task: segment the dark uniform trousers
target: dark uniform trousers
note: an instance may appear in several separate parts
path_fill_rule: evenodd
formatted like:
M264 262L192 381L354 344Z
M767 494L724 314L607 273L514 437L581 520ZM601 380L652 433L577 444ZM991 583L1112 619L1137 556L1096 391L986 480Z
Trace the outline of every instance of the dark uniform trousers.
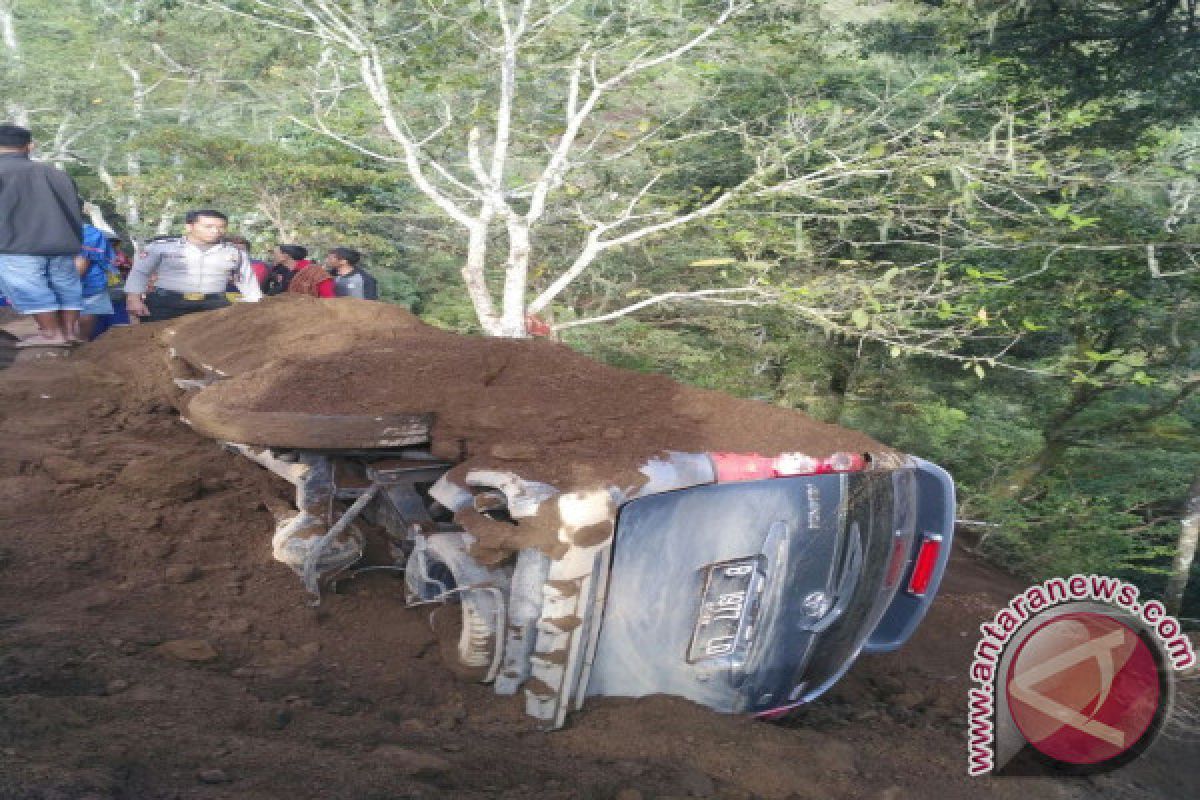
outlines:
M228 307L230 303L226 293L184 293L162 289L154 289L146 294L145 303L150 315L142 319L147 322L154 322L172 319L191 313Z

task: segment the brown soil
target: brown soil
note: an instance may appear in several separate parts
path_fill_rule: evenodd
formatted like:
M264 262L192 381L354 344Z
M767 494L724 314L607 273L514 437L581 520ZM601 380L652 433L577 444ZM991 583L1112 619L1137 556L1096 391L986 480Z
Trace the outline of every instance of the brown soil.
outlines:
M188 415L202 431L205 415L276 411L322 414L435 414L432 452L459 465L450 475L460 481L472 469L504 470L569 491L640 487L646 478L637 470L650 458L665 451L761 453L801 452L820 457L844 450L888 458L892 451L865 435L815 421L801 412L682 385L667 378L608 367L553 342L464 336L432 328L399 308L356 300L326 301L290 295L175 322L161 339L190 360L231 376L191 398ZM544 513L517 526L492 525L468 511L458 519L481 539L481 552L538 545L549 550L559 545L552 504ZM151 365L137 363L138 381L149 384L161 378ZM104 364L120 358L119 347L103 354Z
M930 616L912 643L896 654L865 658L831 694L782 725L719 715L670 698L592 702L560 732L539 732L521 712L520 702L455 678L442 666L426 609L404 609L399 579L388 573L363 574L310 610L295 574L270 558L271 506L291 495L274 477L183 426L163 385L156 326L116 332L66 362L19 364L0 376L0 800L292 800L381 800L397 798L665 798L987 798L1194 797L1199 789L1195 738L1165 738L1143 759L1113 774L1083 779L968 779L965 774L964 717L967 667L976 627L1021 586L959 552ZM1184 686L1184 706L1195 710L1194 684Z
M649 456L665 450L778 453L800 451L819 456L842 450L887 452L887 448L866 435L818 422L796 411L682 385L664 377L605 366L560 344L542 340L512 340L454 334L425 325L401 309L355 300L337 301L332 316L305 323L302 337L276 342L263 329L288 329L284 321L325 311L330 305L310 298L286 296L257 308L237 305L204 325L188 319L177 325L174 339L237 378L209 389L234 408L332 413L436 413L435 448L465 455L482 467L515 462L531 479L560 482L641 483L636 468ZM250 353L225 347L222 341L261 338L271 345L265 352Z

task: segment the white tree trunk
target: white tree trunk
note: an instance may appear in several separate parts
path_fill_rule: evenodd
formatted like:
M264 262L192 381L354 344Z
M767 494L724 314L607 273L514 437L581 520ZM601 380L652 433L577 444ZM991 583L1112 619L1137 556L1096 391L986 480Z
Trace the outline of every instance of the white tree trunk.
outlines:
M1200 474L1198 474L1190 486L1181 525L1178 547L1165 593L1166 604L1169 614L1178 615L1182 607L1183 598L1188 582L1192 564L1200 537Z
M142 220L140 203L135 190L124 194L124 205L127 224L131 227L135 228L140 225ZM129 177L133 179L135 187L137 179L141 176L141 167L140 160L136 152L131 149L127 156L127 169Z
M11 59L17 62L21 61L21 54L18 36L16 30L13 3L8 0L0 0L0 39L3 43Z
M175 216L173 199L168 199L163 205L155 231L157 235L161 236L170 234Z
M515 215L510 215L507 224L509 251L508 259L505 266L505 278L503 291L501 329L500 335L515 338L524 338L527 334L526 321L526 292L529 264L532 253L532 244L529 227L521 218Z
M23 59L18 35L15 22L14 3L10 0L0 0L0 40L3 44L6 57L12 64L14 74L20 75L23 65ZM27 128L31 125L28 110L19 100L10 99L5 102L4 112L7 122Z
M486 334L494 336L502 335L501 321L495 310L493 302L485 280L488 229L493 211L486 208L481 211L479 219L468 225L468 250L461 274L480 323Z

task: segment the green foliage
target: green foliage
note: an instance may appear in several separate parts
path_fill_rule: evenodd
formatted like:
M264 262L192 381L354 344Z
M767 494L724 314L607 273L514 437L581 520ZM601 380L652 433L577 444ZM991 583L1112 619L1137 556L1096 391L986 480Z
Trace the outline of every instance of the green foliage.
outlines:
M416 306L420 298L420 290L411 276L398 270L387 267L376 267L369 271L377 279L380 300L403 306L411 310Z
M419 309L424 320L441 328L465 334L481 334L478 320L469 301L460 291L442 291L434 294L420 305Z
M625 368L668 375L683 382L707 388L724 390L741 396L768 399L769 385L756 371L747 351L746 330L737 331L741 326L724 324L716 320L709 321L721 328L719 335L724 346L716 352L712 347L714 332L701 321L683 328L664 328L628 320L609 326L595 326L578 329L565 339L572 347L607 363Z
M1013 570L1037 578L1080 571L1115 574L1135 581L1148 592L1161 591L1174 549L1186 487L1200 466L1200 458L1193 453L1155 449L1152 445L1129 449L1110 447L1070 450L1064 464L1043 478L1034 494L1020 499L979 498L975 510L997 525L995 533L984 539L984 551Z

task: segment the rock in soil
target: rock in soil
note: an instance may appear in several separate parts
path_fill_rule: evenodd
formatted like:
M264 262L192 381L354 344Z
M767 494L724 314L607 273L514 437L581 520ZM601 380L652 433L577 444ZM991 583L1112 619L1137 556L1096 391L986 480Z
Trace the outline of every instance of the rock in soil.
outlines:
M232 780L223 770L215 768L201 770L197 774L197 778L201 783L208 784L221 784L228 783Z
M182 639L165 642L157 647L158 651L172 658L182 661L200 663L212 661L218 658L218 653L208 641L193 639Z

